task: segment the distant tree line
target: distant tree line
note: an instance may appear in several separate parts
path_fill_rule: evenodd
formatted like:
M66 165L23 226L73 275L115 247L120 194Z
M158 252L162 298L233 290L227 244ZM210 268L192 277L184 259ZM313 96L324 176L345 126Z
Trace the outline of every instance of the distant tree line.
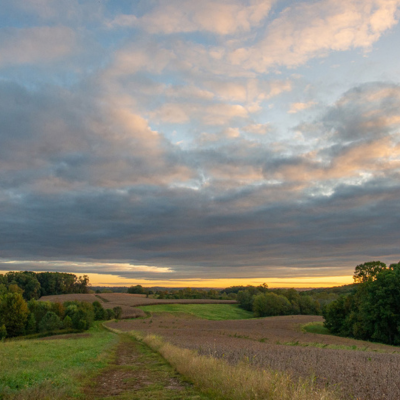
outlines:
M255 317L275 316L296 314L317 315L321 314L321 307L319 301L311 296L300 292L294 289L269 289L267 284L257 286L239 286L225 289L225 291L237 290L237 300L241 308L249 311L253 311Z
M324 324L333 334L365 340L374 341L395 345L400 345L400 262L389 266L379 261L371 261L357 266L353 277L356 284L353 288L352 292L341 296L335 301L324 307L323 314L325 320Z
M6 287L3 283L0 287L0 338L22 336L26 335L34 337L38 335L64 333L75 331L81 331L89 329L95 320L107 320L121 317L122 311L121 307L117 307L105 310L102 306L100 302L96 301L91 304L86 302L70 301L62 303L42 302L33 298L27 301L24 299L22 290L17 284L11 284Z
M9 272L4 275L0 274L0 287L4 286L6 289L11 285L17 285L23 292L23 296L25 300L37 299L42 296L51 295L55 295L75 293L88 293L89 289L89 279L87 275L85 275L78 277L74 274L55 272L47 272L37 273L29 271L22 272Z

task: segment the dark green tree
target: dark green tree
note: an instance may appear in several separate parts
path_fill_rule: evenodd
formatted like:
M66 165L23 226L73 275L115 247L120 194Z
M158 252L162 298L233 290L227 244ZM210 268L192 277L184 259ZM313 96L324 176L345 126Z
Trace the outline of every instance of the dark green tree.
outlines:
M60 329L62 325L61 320L58 316L58 315L51 311L48 311L40 322L39 325L39 331L43 332L46 331L52 331Z
M353 279L355 283L364 283L370 280L374 280L379 273L387 268L386 264L379 261L370 261L372 262L367 262L356 266L354 274Z

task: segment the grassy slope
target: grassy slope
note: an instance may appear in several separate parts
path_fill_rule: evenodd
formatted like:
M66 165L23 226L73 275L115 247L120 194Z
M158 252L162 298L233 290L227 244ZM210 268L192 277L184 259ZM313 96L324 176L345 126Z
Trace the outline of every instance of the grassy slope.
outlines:
M253 313L242 309L236 304L172 304L168 305L156 305L136 307L148 312L184 313L191 314L199 318L211 320L223 320L246 319L253 318Z
M113 345L117 342L118 338L110 332L103 330L97 325L90 330L92 337L74 339L38 340L19 341L0 343L0 398L5 394L11 395L16 392L32 390L36 387L42 387L46 391L46 386L55 390L54 397L57 397L57 393L65 395L76 395L79 391L79 382L77 377L82 375L87 376L106 365Z

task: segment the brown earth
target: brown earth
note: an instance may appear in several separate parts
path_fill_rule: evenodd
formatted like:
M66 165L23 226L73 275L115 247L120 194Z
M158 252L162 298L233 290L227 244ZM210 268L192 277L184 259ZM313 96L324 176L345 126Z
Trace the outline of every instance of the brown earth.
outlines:
M400 348L381 344L361 341L329 335L320 335L301 331L300 326L305 323L323 321L321 316L289 316L244 320L214 321L191 318L181 318L174 314L153 314L151 319L124 321L117 323L107 323L110 327L125 331L135 330L162 336L165 340L181 347L198 350L202 354L225 359L231 363L237 363L244 360L258 368L285 371L296 377L306 378L313 374L320 385L340 386L343 399L354 399L377 400L383 399L396 400L400 399ZM332 349L327 346L342 346L342 349Z

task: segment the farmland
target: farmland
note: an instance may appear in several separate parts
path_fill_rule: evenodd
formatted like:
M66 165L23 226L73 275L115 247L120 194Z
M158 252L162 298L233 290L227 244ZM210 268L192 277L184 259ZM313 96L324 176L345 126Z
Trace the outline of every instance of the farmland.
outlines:
M182 313L203 319L214 320L232 320L253 318L253 313L242 309L238 305L234 304L163 304L161 305L156 305L140 306L139 308L146 312L155 313L172 313L170 314Z
M58 302L62 303L66 301L84 301L89 302L100 301L105 309L111 309L117 306L122 307L122 318L127 318L146 317L144 310L136 307L140 306L155 305L178 304L235 304L237 301L227 300L195 299L180 299L168 300L148 298L143 295L120 293L103 293L98 295L92 294L72 294L60 295L44 296L40 298L40 301Z
M301 378L306 379L313 375L320 387L328 386L333 388L340 387L341 398L378 399L398 399L400 395L400 378L397 372L400 368L400 348L329 335L323 335L307 332L301 329L304 324L323 322L320 316L294 316L272 317L260 319L214 321L202 319L188 318L178 314L155 314L149 319L121 321L117 323L110 323L106 325L121 331L134 331L161 336L165 341L182 348L198 351L202 355L210 356L228 361L231 365L238 365L244 360L255 368L260 370L269 369L288 373L295 379Z

